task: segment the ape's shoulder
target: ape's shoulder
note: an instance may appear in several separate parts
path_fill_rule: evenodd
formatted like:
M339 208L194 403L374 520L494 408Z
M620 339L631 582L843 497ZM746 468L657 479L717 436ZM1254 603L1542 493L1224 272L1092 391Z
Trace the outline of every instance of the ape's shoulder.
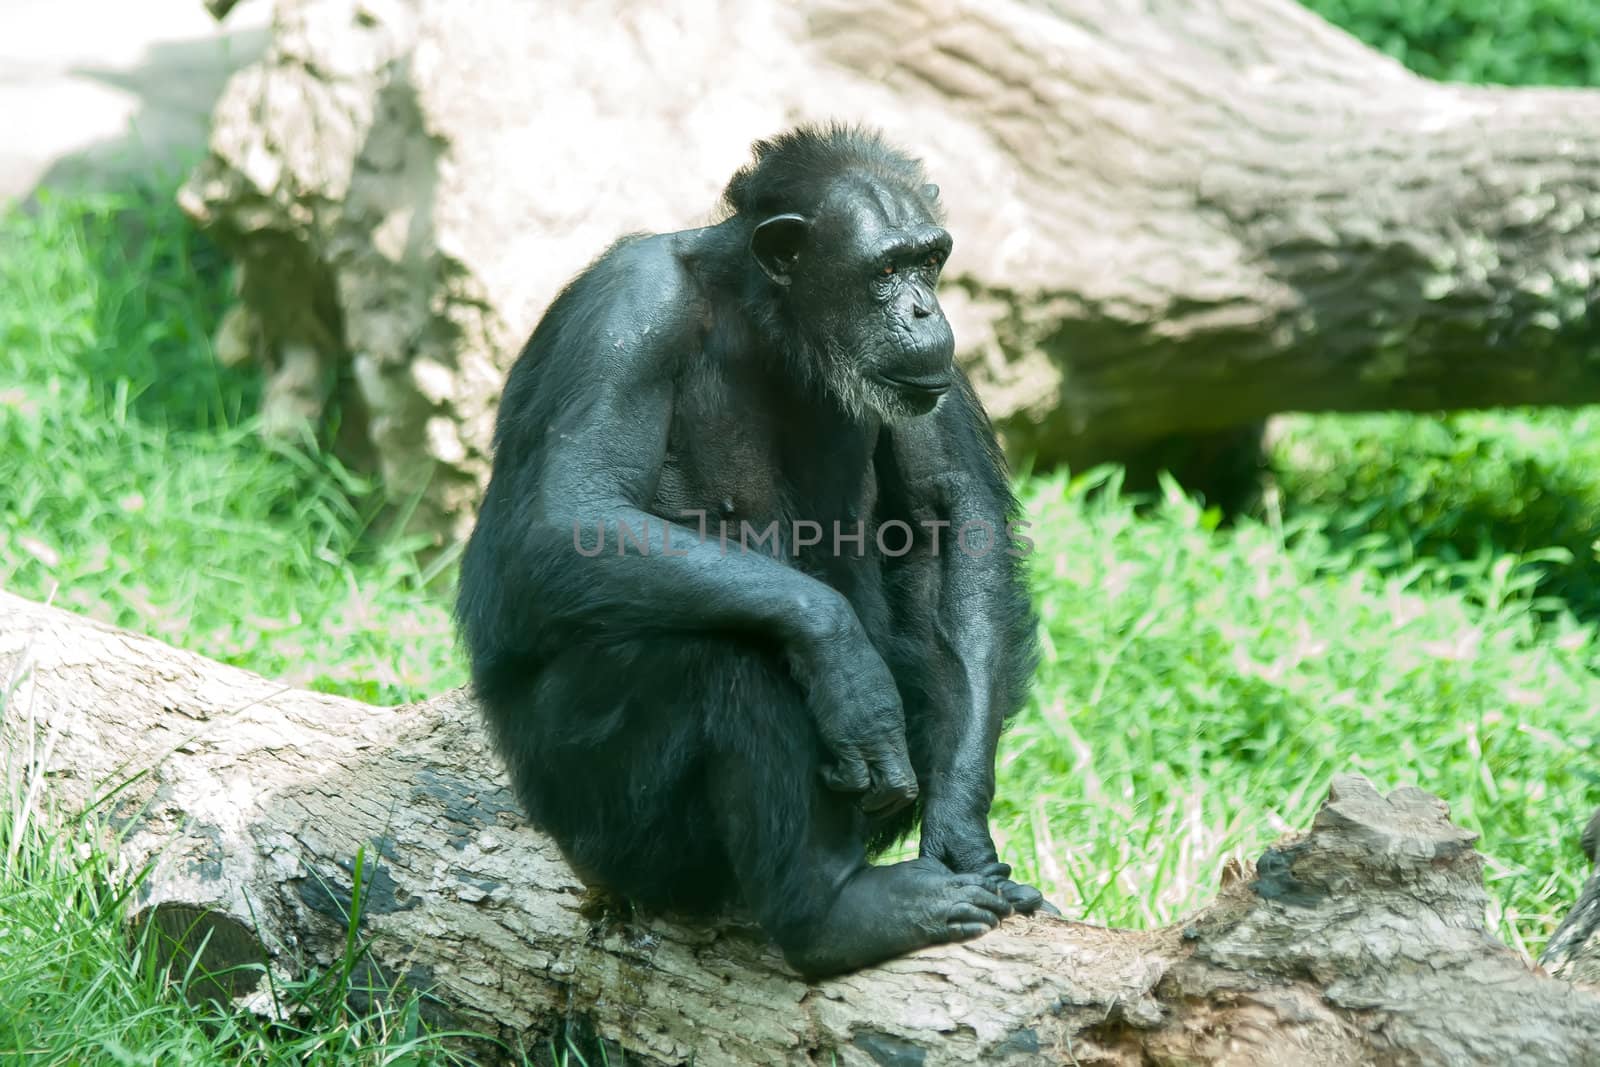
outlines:
M701 319L702 292L684 262L685 249L692 245L692 231L686 233L632 234L619 239L571 285L575 299L569 312L584 320L619 351L657 351L674 347Z
M692 245L694 230L681 233L631 233L618 238L598 259L590 270L615 279L627 278L637 285L674 287L688 284L689 278L682 261L683 250Z
M681 262L679 234L630 234L617 240L571 280L550 304L528 341L507 386L516 401L533 380L553 375L566 384L574 374L600 371L616 382L652 375L652 369L682 347L689 331L697 328L699 289Z

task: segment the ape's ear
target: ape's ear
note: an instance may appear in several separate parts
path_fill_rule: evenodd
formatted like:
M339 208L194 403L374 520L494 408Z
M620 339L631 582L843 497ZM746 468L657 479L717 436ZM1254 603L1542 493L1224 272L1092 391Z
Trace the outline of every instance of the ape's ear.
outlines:
M929 183L922 186L922 194L928 201L933 202L937 201L940 193L940 188L937 184Z
M810 222L799 214L783 214L766 219L755 228L750 243L752 253L764 272L777 284L787 286L792 280L791 273L810 228Z

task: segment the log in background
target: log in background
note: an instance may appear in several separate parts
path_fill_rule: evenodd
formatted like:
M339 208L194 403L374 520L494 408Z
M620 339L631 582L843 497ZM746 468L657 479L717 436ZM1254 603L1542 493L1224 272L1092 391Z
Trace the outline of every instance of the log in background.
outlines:
M266 414L294 426L338 406L342 453L379 471L397 500L420 502L410 521L445 540L465 533L487 476L494 407L505 370L557 289L623 232L703 226L751 142L804 119L866 121L926 160L947 205L955 246L940 292L961 352L1010 455L1041 465L1125 461L1136 476L1166 465L1192 488L1250 479L1260 420L1277 411L1413 409L1600 402L1595 313L1600 289L1600 91L1449 86L1418 77L1288 0L688 0L531 5L520 0L278 0L268 55L233 79L216 108L210 150L180 201L242 266L241 299L217 345L227 358L258 360L268 375Z

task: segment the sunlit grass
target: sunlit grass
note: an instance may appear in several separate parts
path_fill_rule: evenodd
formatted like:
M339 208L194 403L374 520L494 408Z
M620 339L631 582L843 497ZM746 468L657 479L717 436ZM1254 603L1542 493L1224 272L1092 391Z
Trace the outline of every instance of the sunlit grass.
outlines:
M221 258L170 205L170 192L135 191L123 194L46 201L38 212L11 214L0 227L0 552L0 583L9 590L121 625L302 685L391 702L461 681L444 606L412 544L365 536L380 503L372 486L306 442L276 445L261 438L254 424L257 372L219 367L209 343L229 288Z
M1367 547L1338 547L1312 522L1242 521L1220 532L1213 516L1175 492L1150 514L1137 515L1130 502L1057 477L1035 481L1027 491L1037 544L1033 580L1047 640L1033 704L1004 740L998 825L1010 855L1039 877L1069 910L1115 924L1148 925L1170 921L1214 894L1224 861L1235 855L1253 859L1279 832L1306 826L1335 772L1357 770L1385 788L1412 783L1446 798L1457 821L1482 833L1488 882L1502 934L1536 950L1574 898L1583 875L1575 835L1600 798L1594 748L1600 736L1600 681L1595 678L1596 633L1568 615L1534 608L1539 568L1503 554L1463 563L1424 557L1402 569L1373 564Z
M70 1067L105 1064L120 1067L237 1067L328 1067L470 1063L450 1041L460 1035L430 1030L422 1024L422 996L416 991L366 985L381 971L366 958L367 944L359 933L360 892L346 917L349 931L342 956L328 967L290 978L262 975L269 1020L223 1007L202 994L210 976L193 965L169 967L157 927L131 923L136 890L145 872L126 869L106 823L92 812L70 815L49 809L48 791L37 789L38 763L27 745L0 747L0 1063ZM0 712L9 701L27 702L27 679L0 693ZM352 861L355 885L363 885L364 856L358 849ZM563 1054L553 1062L578 1063Z

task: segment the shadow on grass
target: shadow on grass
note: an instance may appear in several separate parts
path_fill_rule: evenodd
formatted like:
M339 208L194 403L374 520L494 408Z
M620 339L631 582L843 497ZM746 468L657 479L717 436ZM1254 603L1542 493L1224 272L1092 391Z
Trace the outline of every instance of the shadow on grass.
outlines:
M1362 549L1379 566L1395 569L1426 561L1473 573L1509 556L1538 571L1533 590L1545 610L1567 609L1584 622L1600 621L1600 560L1595 549L1600 533L1600 407L1567 409L1528 409L1465 413L1443 417L1386 415L1289 419L1273 450L1273 468L1286 520L1308 519L1326 531L1336 547Z
M116 191L40 190L32 201L11 209L0 223L0 255L7 261L0 273L7 283L0 314L8 349L27 365L15 367L19 378L36 382L60 375L88 383L102 408L115 418L134 417L162 429L210 430L236 425L255 410L259 375L218 365L210 342L230 295L231 270L222 252L186 219L173 201L179 177L166 179L134 180Z

